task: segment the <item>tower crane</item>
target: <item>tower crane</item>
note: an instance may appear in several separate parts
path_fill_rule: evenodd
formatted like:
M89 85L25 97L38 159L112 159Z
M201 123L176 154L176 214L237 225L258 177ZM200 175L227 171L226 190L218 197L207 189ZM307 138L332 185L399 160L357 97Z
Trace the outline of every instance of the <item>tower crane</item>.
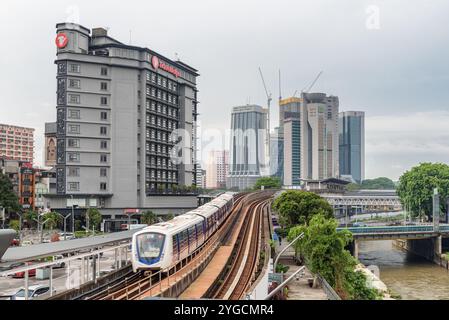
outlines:
M301 93L309 93L310 91L319 79L323 73L323 71L320 71L319 73L311 84L307 89L307 91L306 89L305 91L306 87L301 90ZM296 90L293 96L294 97L295 97L298 91L299 90Z
M272 96L271 92L268 91L263 75L261 68L259 66L259 71L262 81L265 91L267 98L267 105L268 109L267 118L267 129L266 127L267 132L266 136L267 156L268 164L267 162L268 168L269 171L270 169L270 155L271 157L270 148L270 142L271 144L270 137L270 120L271 106Z

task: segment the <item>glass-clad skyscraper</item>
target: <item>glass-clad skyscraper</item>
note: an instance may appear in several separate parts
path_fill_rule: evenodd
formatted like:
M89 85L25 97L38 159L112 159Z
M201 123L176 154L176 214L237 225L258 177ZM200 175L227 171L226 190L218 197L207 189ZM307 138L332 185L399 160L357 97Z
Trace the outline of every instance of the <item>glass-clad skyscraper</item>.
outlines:
M247 105L233 108L231 124L230 172L227 179L227 188L237 188L241 190L251 188L259 177L269 175L270 168L268 160L266 156L266 144L267 110L257 105Z
M364 112L356 111L348 111L339 113L339 162L340 174L342 178L346 178L358 183L360 183L364 180L365 172L365 123L364 125L365 117Z

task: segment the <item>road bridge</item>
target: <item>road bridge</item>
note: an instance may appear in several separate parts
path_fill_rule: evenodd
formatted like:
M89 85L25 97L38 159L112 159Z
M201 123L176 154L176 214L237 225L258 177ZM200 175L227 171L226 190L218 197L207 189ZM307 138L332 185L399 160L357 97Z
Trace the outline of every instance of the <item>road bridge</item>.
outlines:
M434 254L440 255L442 252L442 238L449 237L449 224L440 224L438 227L431 224L422 224L420 225L396 226L355 227L341 228L337 228L337 230L349 230L353 235L354 242L353 245L353 254L356 258L358 255L358 245L360 241L381 240L394 240L401 239L408 240L409 246L411 248L419 254L427 257L431 259L436 255ZM428 240L419 244L420 243L417 242L423 240ZM428 254L429 249L433 249Z

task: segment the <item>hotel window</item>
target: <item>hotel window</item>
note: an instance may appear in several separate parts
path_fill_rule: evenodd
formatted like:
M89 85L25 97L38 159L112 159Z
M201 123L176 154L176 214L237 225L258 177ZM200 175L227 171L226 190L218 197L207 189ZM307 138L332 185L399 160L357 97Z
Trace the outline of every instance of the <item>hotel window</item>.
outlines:
M73 119L80 119L80 110L70 109L68 111L68 118Z
M150 81L150 74L148 71L146 74L146 80L149 81Z
M108 74L108 68L106 67L101 67L101 75L103 76L107 76Z
M68 97L69 99L69 103L78 104L80 104L80 95L69 94Z
M175 83L173 83L173 91L176 91L177 89L177 84Z
M100 134L103 135L107 135L107 127L100 127Z
M157 74L153 73L151 75L151 81L154 83L156 83L156 75Z
M101 90L103 91L107 91L108 89L108 83L106 82L101 82Z
M155 97L156 95L156 89L155 88L151 88L151 96Z
M68 139L68 147L73 148L79 148L80 146L80 140L78 139Z
M69 123L68 128L68 132L72 134L79 134L80 132L80 125L70 125Z
M158 99L162 99L162 93L159 89L157 92L157 97Z
M69 87L71 88L75 88L80 89L80 80L78 79L69 79Z
M161 79L162 80L160 76L159 75L157 79L157 83L160 87L161 83Z
M101 103L100 101L101 105L107 105L108 104L108 100L107 97L101 97Z
M80 65L78 64L70 64L70 67L69 68L70 72L75 73L80 73Z
M69 152L68 154L68 158L69 162L79 162L80 160L80 154L78 153L73 152Z
M167 87L166 79L164 77L162 80L162 85L163 87Z
M171 90L172 90L172 82L168 80L168 89Z
M100 144L100 148L103 149L107 149L108 148L107 141L101 141Z
M107 112L101 112L101 120L107 120Z
M68 176L73 177L79 177L80 175L80 168L74 167L69 167L68 170Z
M150 95L150 88L148 85L146 88L146 94L149 95Z
M106 191L107 189L107 184L103 182L104 183L100 183L100 190L102 191Z
M100 168L100 177L107 177L107 168Z
M100 156L100 162L102 163L106 163L107 161L107 155L103 154L101 155Z
M69 182L68 185L68 190L71 191L79 191L80 187L80 183L78 182Z

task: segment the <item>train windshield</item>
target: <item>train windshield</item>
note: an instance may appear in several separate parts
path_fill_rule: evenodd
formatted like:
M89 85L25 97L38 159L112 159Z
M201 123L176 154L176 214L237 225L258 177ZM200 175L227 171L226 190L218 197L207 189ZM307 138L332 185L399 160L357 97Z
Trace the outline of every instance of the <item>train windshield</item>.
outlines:
M139 257L142 262L150 263L154 263L158 261L163 249L165 237L164 235L156 233L145 233L137 236L137 245Z

